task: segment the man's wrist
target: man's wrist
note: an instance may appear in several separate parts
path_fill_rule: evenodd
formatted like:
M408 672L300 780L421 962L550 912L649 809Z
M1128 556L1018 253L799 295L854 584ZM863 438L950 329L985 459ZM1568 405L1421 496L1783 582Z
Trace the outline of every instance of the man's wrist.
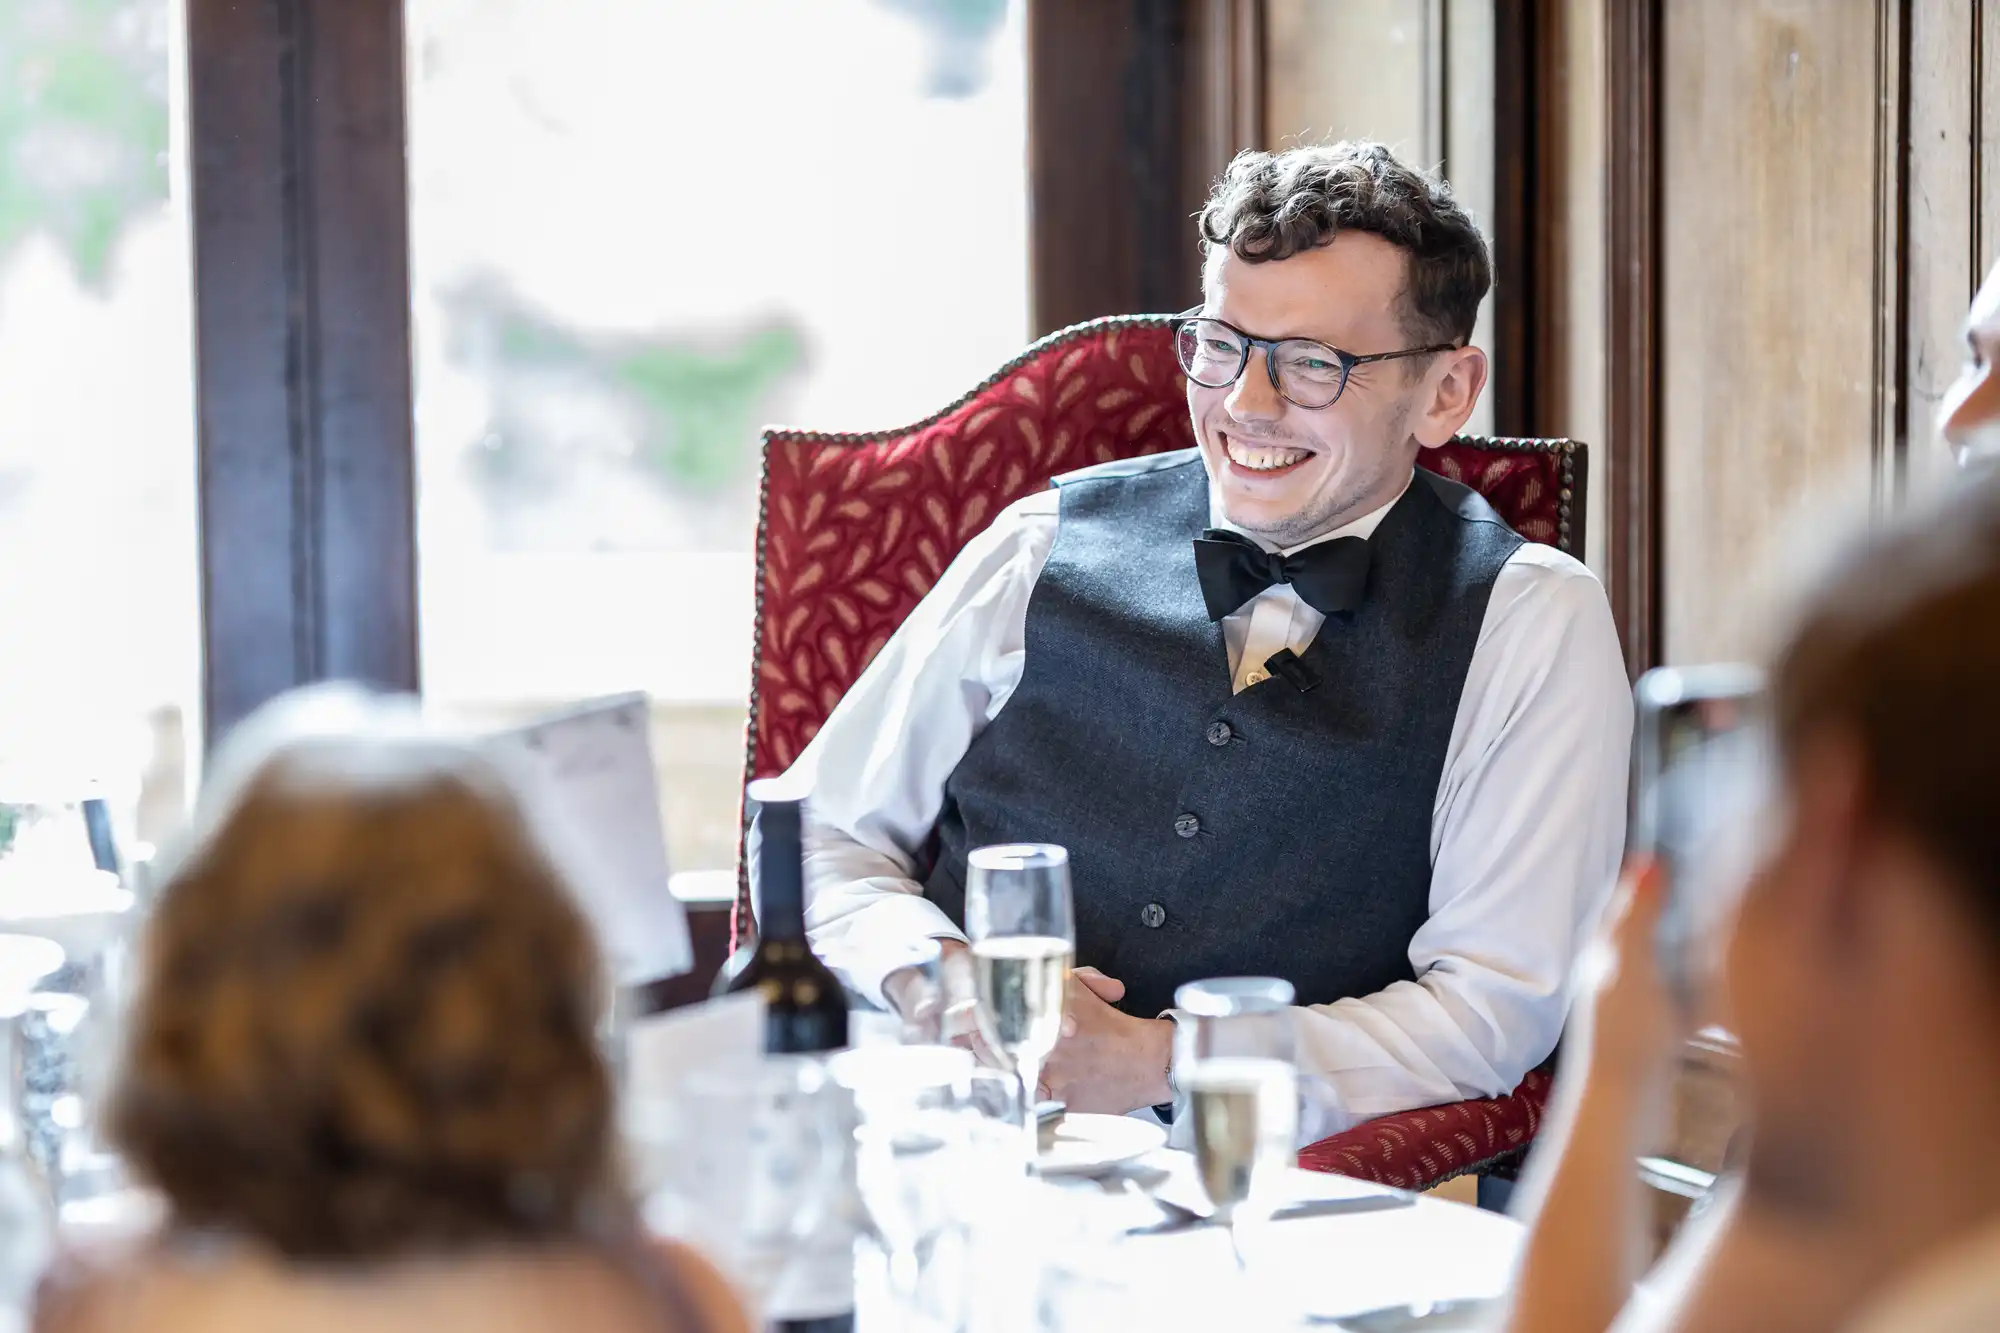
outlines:
M906 1020L916 1018L914 1010L928 1000L946 1003L952 989L947 970L954 955L965 952L968 946L961 940L949 937L935 937L938 953L935 960L935 988L942 993L933 994L932 978L925 974L933 967L928 959L899 966L884 976L881 986L882 999L889 1009Z
M920 1001L919 989L922 982L922 971L918 965L904 965L893 970L884 977L882 984L882 997L889 1009L898 1016L908 1019L912 1017L911 1009Z
M1143 1093L1142 1106L1162 1105L1174 1101L1177 1094L1173 1079L1172 1065L1176 1024L1172 1018L1160 1018L1147 1021L1149 1065L1156 1071L1155 1084Z

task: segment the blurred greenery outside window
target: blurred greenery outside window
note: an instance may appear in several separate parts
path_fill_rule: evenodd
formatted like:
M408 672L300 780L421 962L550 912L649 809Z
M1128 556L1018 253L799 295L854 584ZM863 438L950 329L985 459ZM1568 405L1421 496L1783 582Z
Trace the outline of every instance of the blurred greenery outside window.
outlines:
M776 422L839 430L896 427L940 408L1016 354L1027 338L1025 85L1020 0L470 0L409 0L411 160L423 678L433 708L472 725L503 725L580 697L638 688L652 694L663 804L675 870L725 870L733 861L752 630L758 428Z
M125 837L157 838L177 824L185 799L199 681L189 258L177 97L171 95L179 13L169 0L0 0L0 798L63 798L87 782L101 783Z

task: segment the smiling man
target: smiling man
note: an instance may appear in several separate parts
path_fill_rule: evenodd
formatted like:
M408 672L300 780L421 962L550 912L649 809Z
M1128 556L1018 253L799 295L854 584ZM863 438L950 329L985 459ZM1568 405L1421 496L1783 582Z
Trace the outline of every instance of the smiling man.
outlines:
M931 937L961 949L966 855L984 843L1059 842L1072 855L1079 969L1045 1085L1074 1109L1125 1112L1171 1101L1172 994L1182 982L1221 974L1269 974L1293 981L1309 1139L1389 1111L1508 1091L1551 1050L1563 1021L1571 948L1613 876L1622 838L1631 717L1627 681L1603 589L1579 562L1516 536L1475 493L1415 467L1420 448L1442 444L1464 425L1488 377L1485 353L1467 344L1491 276L1485 241L1446 188L1372 143L1344 143L1238 157L1201 214L1204 303L1177 332L1198 448L1089 469L1014 505L971 543L849 693L787 777L808 795L808 925L814 947L858 991L903 1004L912 946Z

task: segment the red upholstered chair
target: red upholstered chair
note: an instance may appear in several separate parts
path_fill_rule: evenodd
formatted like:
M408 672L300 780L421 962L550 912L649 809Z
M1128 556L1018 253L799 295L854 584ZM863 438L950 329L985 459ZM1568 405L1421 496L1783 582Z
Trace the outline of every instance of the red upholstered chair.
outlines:
M1008 504L1065 472L1099 462L1193 446L1194 442L1168 316L1128 316L1091 321L1044 337L952 405L916 425L862 434L832 434L790 429L766 430L757 545L757 607L745 780L779 774L794 761L843 694L965 543ZM1307 1149L1302 1164L1419 1188L1519 1153L1535 1131L1547 1080L1533 1076L1509 1097L1413 1112L1374 1121ZM1582 550L1586 448L1571 441L1461 438L1423 455L1419 463L1480 492L1525 537L1575 552ZM747 873L740 863L734 933L740 938L750 921Z

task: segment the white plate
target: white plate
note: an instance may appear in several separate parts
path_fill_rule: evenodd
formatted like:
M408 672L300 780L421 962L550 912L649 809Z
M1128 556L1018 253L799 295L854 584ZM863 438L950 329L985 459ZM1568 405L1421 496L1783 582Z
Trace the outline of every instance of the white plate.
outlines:
M1041 1176L1098 1176L1165 1145L1168 1136L1163 1126L1127 1116L1070 1112L1055 1126L1052 1143L1040 1153L1036 1168Z
M1337 1317L1309 1315L1308 1322L1357 1333L1477 1333L1496 1328L1505 1307L1499 1299L1456 1299L1430 1303L1423 1302Z

